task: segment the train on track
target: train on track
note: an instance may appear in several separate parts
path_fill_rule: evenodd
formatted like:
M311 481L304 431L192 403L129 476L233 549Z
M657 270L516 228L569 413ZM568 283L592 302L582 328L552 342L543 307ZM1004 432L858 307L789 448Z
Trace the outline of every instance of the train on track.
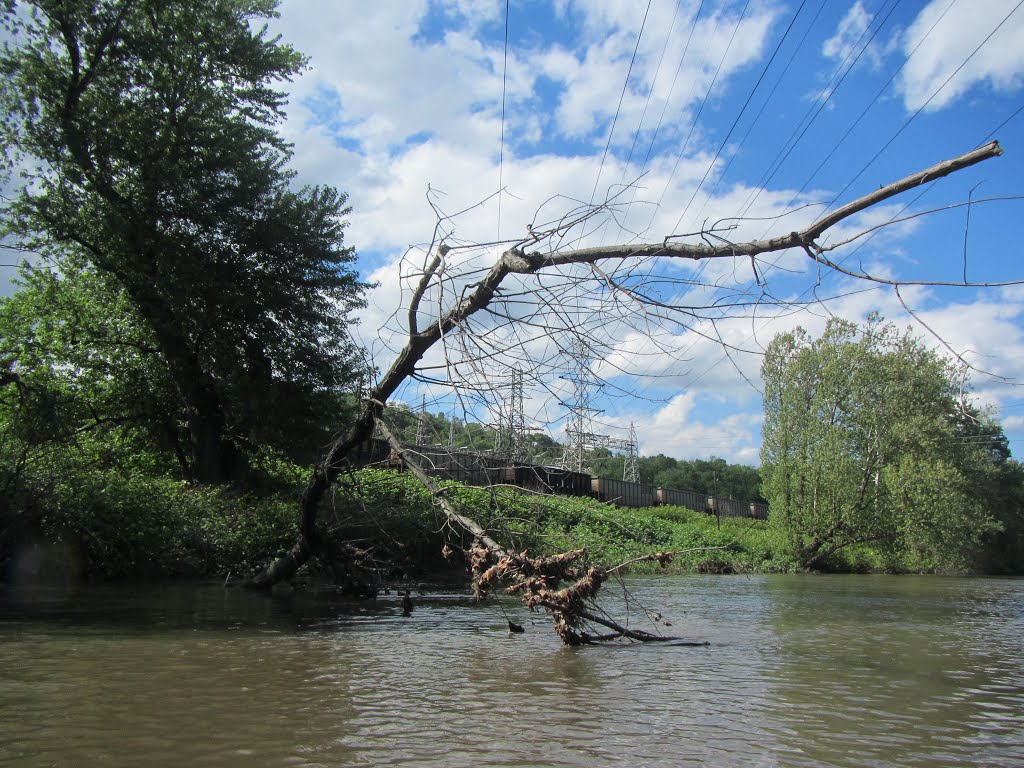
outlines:
M481 487L509 485L537 493L587 497L620 507L678 506L724 517L744 517L765 520L770 510L765 503L740 501L690 490L674 489L601 477L557 467L532 464L494 455L466 451L440 446L412 445L404 449L429 476ZM392 450L385 440L374 438L362 444L349 458L358 466L376 466L404 472L407 462Z

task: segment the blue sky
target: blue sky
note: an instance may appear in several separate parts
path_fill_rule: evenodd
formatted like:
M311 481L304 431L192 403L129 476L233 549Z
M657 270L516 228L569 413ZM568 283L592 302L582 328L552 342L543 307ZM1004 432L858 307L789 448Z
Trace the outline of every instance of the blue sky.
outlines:
M330 184L348 192L353 210L347 238L359 251L362 274L380 283L357 331L379 367L386 366L400 337L394 329L408 295L410 265L421 263L436 221L427 195L447 213L470 209L450 224L459 243L521 237L530 222L615 193L632 181L613 220L584 232L573 243L659 242L667 235L699 229L702 223L736 216L735 240L789 233L828 209L996 137L1006 154L864 214L843 226L838 236L909 214L968 200L1024 194L1024 10L1016 0L809 0L805 2L689 0L379 0L375 2L284 0L271 29L310 57L310 68L290 86L288 118L282 129L295 146L294 164L303 182ZM770 295L791 299L832 298L800 312L724 312L717 325L594 315L607 343L593 365L610 383L595 395L594 431L622 437L634 423L642 455L663 453L681 458L716 456L757 465L761 422L759 353L775 333L800 325L817 334L830 313L858 321L874 310L903 325L913 322L891 289L817 273L799 253L760 264ZM840 253L848 262L899 279L959 280L1002 282L1024 280L1019 230L1024 200L976 204L951 210L893 225ZM922 286L902 290L903 300L928 327L981 370L970 377L977 400L996 409L1020 458L1024 449L1024 286L942 289ZM684 303L720 299L730 288L758 292L749 264L720 263L698 273L706 286L682 290L680 281L695 277L691 267L670 263L643 265L646 277L672 279L671 297ZM547 386L526 387L527 421L561 438L569 361L552 358L552 340L531 338L523 349L546 357ZM451 412L457 405L447 388L411 383L400 394L410 404L427 398L432 411ZM499 252L496 246L467 253L463 267L485 264ZM728 355L712 337L715 333L737 349Z
M312 58L309 71L294 84L286 132L296 147L296 165L303 179L347 189L354 209L349 233L366 276L382 283L358 332L383 367L400 337L389 332L403 303L400 261L420 263L436 222L426 192L449 214L485 201L452 224L459 242L484 242L519 236L538 211L558 212L552 199L591 202L639 179L616 221L583 235L578 244L659 240L724 217L744 217L735 236L749 238L788 232L834 206L996 137L1007 154L880 207L843 227L843 234L902 215L973 199L1024 195L1024 11L1015 0L772 2L673 0L546 0L335 3L286 0L274 29ZM655 349L637 326L607 316L607 346L591 366L610 383L594 393L593 431L623 437L634 423L642 455L661 452L681 458L719 456L756 465L760 438L759 352L774 334L799 324L818 333L830 312L858 321L874 310L903 325L913 322L891 289L816 273L799 254L788 254L764 275L773 296L834 299L804 312L725 315L713 331L744 352L725 353L706 323L657 324ZM965 265L971 281L1005 282L1024 279L1017 225L1024 210L1019 200L983 204L959 208L888 227L843 256L888 277L930 280L962 280ZM1019 455L1024 455L1024 398L1016 383L1024 380L1024 288L1012 286L980 289L906 288L901 295L922 322L982 371L970 375L976 398L996 408ZM526 387L527 421L560 437L564 427L567 361L549 361L547 388ZM401 397L445 413L456 407L446 388L410 383ZM744 265L721 264L702 274L712 284L750 289L753 275ZM648 274L687 278L682 266L652 265ZM706 288L673 295L692 302L725 294ZM497 255L496 247L474 255L480 265ZM527 348L548 355L551 345Z

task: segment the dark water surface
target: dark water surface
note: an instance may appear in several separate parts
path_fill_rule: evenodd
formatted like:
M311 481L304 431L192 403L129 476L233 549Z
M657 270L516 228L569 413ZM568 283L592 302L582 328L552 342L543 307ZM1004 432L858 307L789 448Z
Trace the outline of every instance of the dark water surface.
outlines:
M506 602L508 613L528 630L512 636L500 609L475 604L462 594L429 592L417 598L413 615L403 617L400 597L386 596L373 603L349 603L326 591L276 598L210 585L87 588L68 601L41 601L40 595L0 596L0 765L35 766L764 766L1024 766L1024 580L923 577L697 576L627 581L634 600L670 618L673 632L712 643L704 648L658 646L569 649L561 647L546 618ZM605 601L612 606L617 588L609 583Z

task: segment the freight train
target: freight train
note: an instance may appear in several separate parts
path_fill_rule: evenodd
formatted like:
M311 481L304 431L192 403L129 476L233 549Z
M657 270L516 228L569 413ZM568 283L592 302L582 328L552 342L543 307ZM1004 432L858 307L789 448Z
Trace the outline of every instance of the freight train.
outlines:
M744 502L689 490L673 489L603 477L556 467L531 464L493 455L462 451L441 446L414 446L405 448L429 476L475 486L511 485L536 493L588 497L617 506L634 508L660 506L678 506L724 517L746 517L764 520L768 518L768 504L756 502ZM361 466L377 466L402 471L406 469L406 462L392 450L386 441L374 438L361 445L350 457L354 464Z

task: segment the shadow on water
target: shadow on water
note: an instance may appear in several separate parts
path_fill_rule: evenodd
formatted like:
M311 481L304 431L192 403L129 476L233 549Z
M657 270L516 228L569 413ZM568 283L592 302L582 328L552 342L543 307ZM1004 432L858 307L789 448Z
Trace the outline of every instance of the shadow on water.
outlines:
M157 632L185 629L195 631L297 632L318 629L344 630L371 621L379 624L403 615L403 594L394 590L373 600L351 599L330 586L314 586L285 595L273 595L215 583L183 583L91 586L70 591L50 588L34 588L6 596L0 593L0 626L31 622L40 628L127 632ZM419 605L448 606L471 610L480 608L464 590L433 590L427 594L413 592L414 602Z

